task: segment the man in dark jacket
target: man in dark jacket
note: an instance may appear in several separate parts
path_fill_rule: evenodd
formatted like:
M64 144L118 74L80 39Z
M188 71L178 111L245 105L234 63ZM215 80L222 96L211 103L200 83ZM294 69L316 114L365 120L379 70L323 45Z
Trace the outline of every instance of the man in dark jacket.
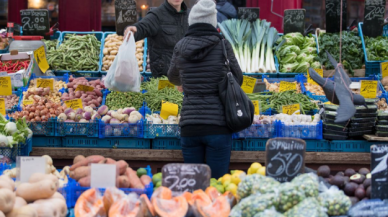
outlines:
M167 74L171 59L174 47L179 40L183 38L188 28L188 16L189 12L185 3L181 0L168 0L159 7L148 12L146 16L140 21L132 26L127 27L125 31L125 36L130 32L135 33L135 40L138 41L147 38L150 58L150 65L153 78L154 77L159 77Z
M221 23L226 20L229 19L236 18L237 16L237 12L235 8L231 3L226 0L218 0L216 8L218 12L217 15L217 22Z
M218 84L226 75L228 71L225 63L226 61L223 55L222 36L216 31L217 21L217 13L216 6L213 0L200 0L192 9L189 16L189 28L185 37L176 44L168 74L169 81L176 85L182 85L184 93L184 97L182 105L180 124L181 130L181 143L183 155L185 163L205 163L205 159L211 169L213 178L218 178L228 172L232 143L232 134L226 123L225 110L219 96ZM231 70L237 82L241 85L243 80L242 73L229 42L225 40L228 58L230 61Z

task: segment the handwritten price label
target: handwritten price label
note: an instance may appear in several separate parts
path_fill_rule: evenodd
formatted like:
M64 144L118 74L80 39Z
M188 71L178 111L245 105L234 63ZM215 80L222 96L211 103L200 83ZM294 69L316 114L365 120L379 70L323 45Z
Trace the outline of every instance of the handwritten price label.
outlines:
M252 102L254 106L255 110L254 114L256 115L260 115L260 105L258 100L256 100L252 101Z
M167 120L169 116L177 116L178 114L178 105L176 104L164 101L162 101L162 103L160 115L163 119Z
M256 83L257 79L247 76L243 76L243 82L241 86L242 90L246 93L253 93Z
M37 63L42 72L45 73L49 69L49 65L47 61L45 51L44 46L41 46L41 47L35 50L34 52L34 56Z
M292 90L296 90L296 83L290 82L281 81L280 83L279 92L282 92Z
M12 89L11 78L8 76L4 76L6 77L0 77L0 91L1 95L8 96L8 95L12 95Z
M360 95L361 95L365 98L376 98L377 96L377 89L378 81L362 80L361 83Z
M44 88L49 87L52 92L54 89L54 80L52 79L46 79L38 78L37 81L37 87L39 87Z
M163 89L167 87L168 88L175 88L175 85L174 85L170 82L167 80L159 80L158 85L158 90L159 90Z
M23 100L23 102L22 100L23 106L30 105L34 103L34 100Z
M80 99L74 99L76 100L71 100L65 101L65 103L67 107L72 109L74 110L79 108L83 109L82 100Z
M388 76L388 62L384 62L382 63L381 64L381 73L383 78L387 76Z
M84 91L87 92L92 91L95 89L93 87L84 85L78 85L75 91Z
M282 106L282 113L290 115L294 114L294 112L298 111L298 110L300 111L300 104L290 104L292 105L288 105ZM297 112L296 114L300 114L300 112Z
M5 99L4 98L0 98L0 113L5 116L6 114L5 103Z
M307 79L308 83L315 85L319 85L312 79L311 78L308 70L307 73L308 79L307 77L308 81ZM323 77L323 69L313 69L322 77Z

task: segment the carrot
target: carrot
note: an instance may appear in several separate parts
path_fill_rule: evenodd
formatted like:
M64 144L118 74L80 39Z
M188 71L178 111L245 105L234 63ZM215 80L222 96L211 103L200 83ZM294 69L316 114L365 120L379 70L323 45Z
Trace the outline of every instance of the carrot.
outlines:
M76 169L72 171L70 171L70 177L73 179L77 180L77 181L82 178L88 176L90 173L90 167L88 166L81 166Z
M127 167L128 169L128 164L123 160L119 160L121 161L117 161L116 164L119 176L120 175L121 175L125 174Z
M81 161L85 159L87 159L82 155L78 155L74 158L73 163L74 164L76 164Z
M119 176L117 179L117 180L118 185L116 185L120 188L129 188L130 184L127 176L125 175L121 175L123 176Z
M144 187L140 180L135 171L133 171L129 166L126 171L125 175L128 176L129 181L130 183L130 187L133 188L144 189Z
M151 180L150 176L146 175L142 175L140 178L141 182L144 186L146 186L150 184L152 180Z
M93 156L88 156L87 158L80 161L70 167L70 171L72 171L81 166L87 166L92 163L97 163L104 159L104 157L99 155L91 155Z
M86 187L90 187L90 181L91 183L90 176L90 175L87 176L82 178L78 180L78 183L81 185L79 186Z

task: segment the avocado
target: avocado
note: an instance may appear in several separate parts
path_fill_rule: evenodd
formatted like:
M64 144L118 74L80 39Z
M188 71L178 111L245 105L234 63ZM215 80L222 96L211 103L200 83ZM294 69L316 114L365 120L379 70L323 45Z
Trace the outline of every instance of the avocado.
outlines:
M371 186L369 186L366 191L366 197L370 198L371 194Z
M330 173L330 169L329 166L325 165L321 166L320 166L317 171L318 176L320 176L324 178L329 178Z
M351 201L352 205L354 205L358 203L359 201L360 200L356 197L349 197Z
M361 168L359 171L359 173L365 176L369 173L370 173L370 170L366 168Z
M344 188L344 193L348 196L354 196L354 193L356 189L358 186L357 184L353 182L350 182L346 184Z
M338 176L344 176L344 172L341 171L337 173L336 176L340 175Z
M371 187L371 179L369 178L368 180L368 178L364 180L363 184L364 188L366 188L367 189L370 185Z
M355 191L355 193L354 193L356 197L360 200L364 198L366 196L365 191L365 190L361 188L357 188Z
M349 176L349 177L357 173L356 172L354 169L350 168L349 168L345 170L345 176Z
M350 178L348 176L344 176L345 185L346 184L350 182Z
M344 186L345 182L344 177L339 175L334 176L331 180L331 184L334 185L335 185L340 188Z
M365 178L365 176L360 174L355 174L350 177L350 181L354 182L358 184L362 184L364 182ZM361 197L360 199L362 199Z

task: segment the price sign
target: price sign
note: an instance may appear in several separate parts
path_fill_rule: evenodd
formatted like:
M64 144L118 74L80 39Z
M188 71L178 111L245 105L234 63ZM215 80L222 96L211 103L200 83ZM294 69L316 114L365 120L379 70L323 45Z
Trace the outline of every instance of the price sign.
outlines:
M22 100L23 106L30 105L34 103L34 100L23 100L23 102Z
M388 62L384 62L382 63L381 64L381 73L383 78L387 76L388 76Z
M45 34L49 32L49 13L47 9L27 9L25 10L20 10L21 20L22 25L23 35L36 35L45 36Z
M239 19L244 19L250 21L248 22L253 22L259 19L260 8L258 7L238 7L238 15Z
M246 93L253 93L256 83L257 79L247 76L243 76L243 82L241 86L242 90Z
M46 173L46 158L40 157L17 157L17 168L19 168L19 173L17 177L19 182L28 182L31 175L35 173L39 173L44 174Z
M162 186L169 187L174 193L187 192L185 191L192 192L199 189L205 190L210 185L211 171L208 165L202 164L183 164L173 163L165 165L162 169Z
M84 92L94 91L94 88L90 86L82 85L78 85L76 89L74 90L77 91L86 91Z
M37 85L35 86L43 88L49 87L52 92L54 89L54 80L52 79L46 79L38 78L37 81Z
M159 90L163 89L167 87L168 88L175 88L175 85L174 85L170 82L167 80L159 80L158 85L158 90Z
M383 31L383 27L382 25L384 22L385 8L386 4L386 0L366 0L365 3L364 18L363 33L365 36L374 37L381 36Z
M388 199L388 145L384 144L380 144L376 145L372 145L370 148L371 158L371 198Z
M118 35L123 35L126 27L133 24L137 22L137 15L136 0L115 0L115 7L116 27L116 31Z
M103 188L116 187L116 180L117 168L115 164L91 164L90 170L90 180L91 188Z
M326 31L329 33L338 33L340 30L341 9L341 0L329 0L325 0L326 18ZM346 24L347 18L347 2L346 0L342 0L343 1L342 12L342 30L346 30L347 26Z
M176 104L164 101L162 101L162 103L160 115L163 119L167 120L169 116L177 116L178 114L178 105Z
M292 82L288 82L282 81L280 83L279 92L282 92L290 90L296 90L296 83Z
M306 10L304 9L288 9L284 11L283 27L284 33L285 34L297 32L304 34L305 26L305 16Z
M299 112L298 112L295 114L300 114L300 110L300 104L294 104L290 105L286 105L282 106L282 113L290 115L294 114L294 112L299 111Z
M312 79L311 78L308 70L307 73L308 78L307 79L308 83L315 85L319 85ZM322 78L323 76L323 69L314 69L316 73L317 72Z
M256 115L260 115L260 105L258 100L253 100L252 102L254 106L255 110L254 114Z
M377 89L378 81L364 80L362 80L361 83L360 95L361 95L365 98L376 98L377 96Z
M304 172L304 159L306 148L306 144L304 140L291 138L277 138L268 140L266 146L266 175L271 177L275 179L280 182L286 182L291 181L295 177L300 174Z
M6 96L12 95L12 89L11 78L10 76L6 76L4 77L0 77L0 94Z
M4 117L6 115L5 100L4 98L0 98L0 115L1 113Z
M83 109L82 99L76 99L72 100L69 100L65 101L65 103L67 107L72 109L75 110L79 108Z
M49 66L46 57L44 46L41 46L41 47L35 50L34 52L34 56L37 63L42 72L45 73L49 68Z

